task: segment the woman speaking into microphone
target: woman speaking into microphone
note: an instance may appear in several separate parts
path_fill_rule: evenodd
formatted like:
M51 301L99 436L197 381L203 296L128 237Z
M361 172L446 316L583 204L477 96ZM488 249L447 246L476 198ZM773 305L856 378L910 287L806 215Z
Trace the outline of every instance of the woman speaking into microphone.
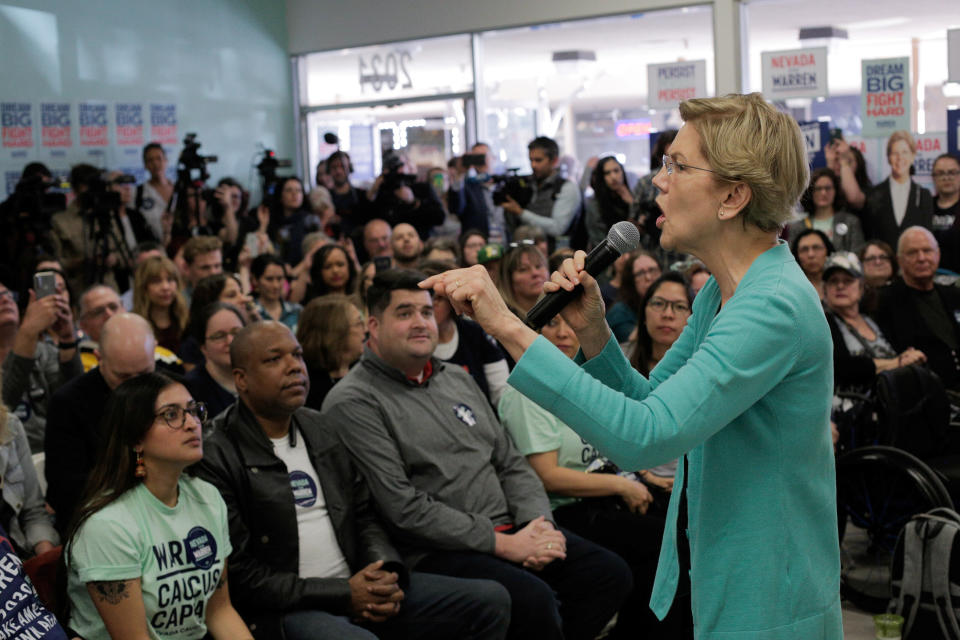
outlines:
M662 619L675 601L690 609L696 639L831 640L843 638L839 594L840 569L833 454L828 424L833 382L831 337L818 296L778 234L808 183L807 155L797 123L755 94L683 101L679 111L685 123L670 147L654 183L659 189L661 246L697 256L713 275L697 296L686 328L647 378L632 369L605 322L603 302L595 279L584 270L584 252L564 262L543 287L546 293L583 286L583 294L560 312L579 337L581 352L573 361L510 313L482 267L448 271L421 284L447 296L457 311L471 315L518 360L508 383L555 415L623 469L643 469L680 458L650 607ZM681 597L690 589L690 605Z

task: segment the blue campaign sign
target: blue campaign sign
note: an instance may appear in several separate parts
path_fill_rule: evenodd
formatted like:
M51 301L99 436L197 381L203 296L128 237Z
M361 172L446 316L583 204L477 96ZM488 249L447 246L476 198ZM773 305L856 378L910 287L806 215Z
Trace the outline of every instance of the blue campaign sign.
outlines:
M947 150L949 153L958 154L958 138L960 138L960 109L947 110Z
M829 129L830 125L828 122L814 121L808 122L798 122L802 133L811 169L814 169L826 167L826 162L824 150L829 141Z

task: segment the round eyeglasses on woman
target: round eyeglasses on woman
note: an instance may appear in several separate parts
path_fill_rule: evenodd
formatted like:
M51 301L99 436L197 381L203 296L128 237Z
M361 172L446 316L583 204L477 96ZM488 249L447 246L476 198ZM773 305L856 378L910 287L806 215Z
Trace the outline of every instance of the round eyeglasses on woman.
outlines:
M195 401L190 403L185 407L177 405L167 405L154 415L157 418L162 418L169 428L176 430L180 430L184 428L187 414L192 415L202 425L205 421L207 417L207 408L204 402Z

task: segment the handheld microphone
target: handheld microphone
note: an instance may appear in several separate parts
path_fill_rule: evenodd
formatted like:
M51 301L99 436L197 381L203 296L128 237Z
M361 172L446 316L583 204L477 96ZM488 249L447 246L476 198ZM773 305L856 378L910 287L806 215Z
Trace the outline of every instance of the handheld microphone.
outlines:
M622 221L612 226L606 238L587 255L584 266L586 272L595 277L614 262L622 254L636 249L639 245L640 235L636 226L630 221ZM545 294L531 309L527 314L527 324L536 331L544 326L568 304L583 294L583 285L577 285L571 292L563 289Z

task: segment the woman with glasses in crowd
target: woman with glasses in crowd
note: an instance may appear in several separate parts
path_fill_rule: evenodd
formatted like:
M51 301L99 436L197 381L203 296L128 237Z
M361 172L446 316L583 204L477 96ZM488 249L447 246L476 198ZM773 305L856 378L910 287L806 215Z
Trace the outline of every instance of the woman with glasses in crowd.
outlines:
M341 294L331 294L313 300L304 308L296 334L303 350L303 358L307 368L310 385L306 406L319 411L328 392L349 370L362 354L366 338L366 325L362 312L349 297Z
M197 342L205 361L186 374L185 381L187 387L194 398L205 403L211 414L215 416L232 404L237 399L230 356L230 346L234 337L246 323L238 309L230 304L222 302L211 302L202 309L191 327L193 339Z
M822 231L831 241L836 251L856 251L864 244L864 238L860 220L855 216L844 211L845 203L837 174L827 167L812 171L810 185L801 199L801 205L807 214L804 218L788 225L788 240L792 240L806 229L816 229Z
M216 640L248 639L253 638L229 600L226 559L231 552L226 505L217 490L207 482L184 475L184 469L203 458L202 425L207 413L203 404L195 402L185 387L161 373L147 373L125 381L111 393L102 423L107 445L100 460L92 471L83 503L68 530L65 554L70 627L86 640L119 640L170 637L199 640L208 634Z
M810 283L817 291L821 299L823 298L823 270L827 257L834 252L833 245L825 233L817 229L803 229L792 238L790 246L794 256Z
M269 319L279 321L295 331L302 308L300 304L284 300L285 288L287 282L285 265L279 258L272 254L261 254L252 261L250 269L251 281L256 297L256 308L261 319Z
M878 373L896 368L926 361L926 356L920 351L910 347L898 355L873 319L861 313L860 305L865 289L863 274L860 263L855 254L847 252L838 252L829 258L824 270L825 307L834 345L834 371L837 388L861 390L871 388Z
M880 288L892 282L897 272L898 266L897 259L892 247L881 240L869 240L861 249L857 255L861 265L864 278L864 292L860 306L862 312L869 315L873 314L876 309L878 301L878 292Z
M189 323L177 355L181 358L187 371L204 364L204 355L200 347L202 343L195 337L201 333L203 324L201 317L202 311L213 302L222 302L231 305L240 312L245 324L259 320L260 316L250 296L243 293L239 277L235 274L225 272L204 277L196 284L191 298Z
M606 319L618 342L626 342L635 338L634 334L637 324L642 300L651 284L659 278L662 272L661 264L652 253L642 249L630 254L623 271L619 292L619 301L614 304L607 313Z
M172 261L162 256L150 257L140 264L136 271L134 287L133 312L147 319L153 328L158 345L174 353L179 351L182 335L189 319L187 305L181 292L183 288L179 271Z
M941 252L940 267L956 272L960 272L960 214L960 158L953 154L945 153L935 159L931 173L936 191L934 201L933 222L932 229L938 241Z
M472 266L478 263L478 253L487 243L487 237L483 232L477 229L469 229L460 234L459 241L461 252L461 266L467 267Z
M308 232L319 229L320 223L319 217L312 213L302 181L298 177L290 176L278 180L275 189L275 196L271 208L268 232L272 241L277 245L282 258L287 264L296 265L303 259L302 241Z
M698 295L685 330L647 378L631 367L604 320L604 309L597 281L584 269L585 251L564 262L544 291L584 289L560 314L577 335L582 351L574 361L511 314L482 268L460 269L429 278L420 285L448 297L457 311L470 314L517 359L509 384L554 415L622 469L648 468L680 457L650 607L662 618L674 605L701 637L825 640L841 639L840 568L833 446L828 428L833 387L830 332L818 297L786 245L777 238L809 181L806 149L797 122L755 94L682 101L678 110L685 123L671 144L657 178L662 248L692 254L703 262L712 275Z

